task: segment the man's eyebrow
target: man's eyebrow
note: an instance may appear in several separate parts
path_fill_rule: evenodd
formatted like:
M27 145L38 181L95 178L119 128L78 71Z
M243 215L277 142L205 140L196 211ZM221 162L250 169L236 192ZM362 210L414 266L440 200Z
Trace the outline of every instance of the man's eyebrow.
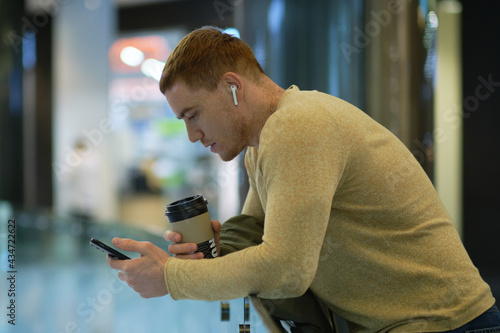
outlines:
M194 109L194 106L190 106L192 107L187 107L182 110L179 116L177 116L177 120L178 118L179 120L183 118L184 118L185 114L191 110Z

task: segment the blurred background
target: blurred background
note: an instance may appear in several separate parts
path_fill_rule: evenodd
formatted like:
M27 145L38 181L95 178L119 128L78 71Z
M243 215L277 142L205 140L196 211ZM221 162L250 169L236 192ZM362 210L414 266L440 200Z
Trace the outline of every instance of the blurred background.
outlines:
M500 123L500 30L495 28L500 3L465 0L320 0L316 1L282 0L0 0L0 266L7 277L9 220L16 220L17 317L15 327L2 318L0 332L235 332L244 321L251 321L256 329L263 329L257 317L245 313L245 300L231 300L232 319L222 321L229 305L218 302L172 302L169 298L143 300L114 277L105 264L103 255L87 246L90 236L109 242L114 235L150 241L166 249L169 245L160 237L167 226L164 214L165 204L198 192L208 198L211 217L222 222L239 212L249 186L241 157L225 164L200 145L189 143L183 122L176 119L157 86L164 62L183 36L196 28L211 24L239 37L250 45L268 76L284 88L296 83L302 90L316 89L350 101L393 132L407 145L429 176L452 217L470 255L496 296L500 298L500 254L497 247L500 233L500 132L497 128ZM1 308L9 302L7 280L2 276Z

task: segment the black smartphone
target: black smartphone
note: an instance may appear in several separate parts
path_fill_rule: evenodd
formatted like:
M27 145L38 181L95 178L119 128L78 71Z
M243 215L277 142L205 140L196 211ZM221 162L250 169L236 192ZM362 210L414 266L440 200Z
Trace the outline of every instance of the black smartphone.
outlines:
M90 242L90 245L113 257L122 260L132 259L131 258L111 247L94 238L91 238L89 244Z

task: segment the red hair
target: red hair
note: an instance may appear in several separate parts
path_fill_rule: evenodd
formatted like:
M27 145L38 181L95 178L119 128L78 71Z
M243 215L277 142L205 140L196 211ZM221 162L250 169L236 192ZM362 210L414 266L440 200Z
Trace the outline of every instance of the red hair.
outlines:
M222 32L218 29L214 27L202 27L185 36L176 47L170 55L164 67L159 84L162 95L178 81L182 81L193 89L205 88L210 91L215 90L224 73L231 72L244 76L256 82L259 80L260 75L265 74L249 46L238 38Z

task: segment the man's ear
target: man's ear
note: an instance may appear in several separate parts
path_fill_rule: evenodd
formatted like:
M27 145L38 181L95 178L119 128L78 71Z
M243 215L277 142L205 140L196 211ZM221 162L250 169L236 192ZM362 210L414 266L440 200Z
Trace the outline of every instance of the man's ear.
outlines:
M228 72L224 74L223 79L224 83L229 89L229 91L232 96L233 102L236 107L238 104L238 93L241 96L243 85L243 83L240 77L236 74L232 72Z
M242 78L238 75L236 73L230 72L228 72L223 75L223 80L224 82L227 86L229 89L232 85L236 86L237 89L241 89L243 84Z

